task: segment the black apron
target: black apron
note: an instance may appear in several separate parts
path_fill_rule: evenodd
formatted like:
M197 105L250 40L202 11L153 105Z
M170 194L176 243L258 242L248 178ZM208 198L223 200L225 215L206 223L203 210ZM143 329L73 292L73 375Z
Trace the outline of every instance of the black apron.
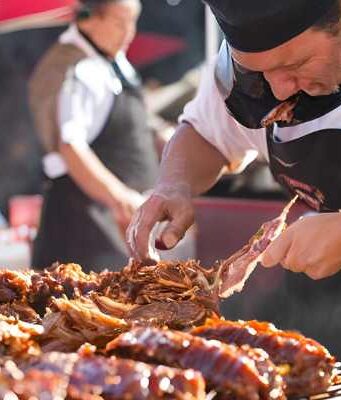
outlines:
M289 124L281 122L267 129L267 140L270 169L275 179L293 195L296 194L315 212L337 211L341 209L341 129L329 128L328 123L305 136L286 142L279 142L275 135L276 128L287 127L294 129L296 125L317 119L341 106L341 93L325 96L311 97L301 92L294 110L293 122ZM287 329L296 329L322 342L337 356L341 358L341 344L338 338L341 333L341 273L325 279L315 281L302 274L297 274L279 269L278 274L284 276L281 287L259 299L249 299L247 290L226 304L226 316L232 318L255 318L273 321L281 327ZM245 127L254 129L261 128L261 121L270 111L280 103L273 95L269 86L261 73L253 72L246 72L234 64L234 83L228 97L225 102L229 113ZM258 270L257 273L266 274L267 271ZM328 234L321 231L321 235Z
M267 134L267 140L271 172L276 180L292 194L296 194L313 210L317 212L337 212L341 207L341 130L335 129L325 129L288 142L279 143L273 135L273 129L269 128ZM283 315L277 314L278 323L292 329L299 329L326 345L336 356L341 357L341 344L338 338L341 331L341 272L331 277L316 281L311 279L304 274L296 274L288 272L285 275L285 285L281 294L283 305ZM327 234L329 232L321 232L321 236ZM312 249L315 243L311 243Z
M41 222L38 234L34 244L32 265L36 268L44 268L57 261L64 263L72 262L82 264L84 271L95 270L99 271L104 268L119 269L127 263L127 256L122 245L121 237L110 212L84 194L68 175L63 177L45 181L44 200ZM123 91L115 97L112 110L102 131L91 145L92 149L107 168L111 171L123 182L133 189L142 192L153 187L157 175L158 161L154 145L152 132L147 125L147 117L140 90L138 86L122 79ZM119 67L115 64L115 71L119 73ZM120 72L123 78L125 73ZM110 232L106 229L110 226Z

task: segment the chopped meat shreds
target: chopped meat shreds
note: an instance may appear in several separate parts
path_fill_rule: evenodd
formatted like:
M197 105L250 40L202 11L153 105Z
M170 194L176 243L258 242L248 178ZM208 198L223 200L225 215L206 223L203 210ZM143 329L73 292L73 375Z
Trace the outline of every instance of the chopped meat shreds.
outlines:
M34 309L27 304L20 301L15 301L11 303L0 304L0 314L9 317L13 317L18 320L31 323L35 323L40 324L41 320L40 315L36 313Z
M73 300L69 300L62 298L58 299L55 299L53 305L61 312L67 313L68 317L76 323L81 324L83 328L91 330L93 329L97 330L102 327L105 327L112 330L117 329L122 329L127 328L127 323L122 319L117 318L104 313L98 308L92 300L85 298L81 298Z
M212 285L214 281L214 269L207 270L194 261L182 262L161 262L153 266L145 266L133 261L120 272L111 272L105 271L99 274L93 273L85 274L79 265L73 264L58 265L37 273L27 272L16 275L0 272L0 283L3 282L3 290L6 294L6 299L16 299L31 306L36 311L44 316L46 308L50 306L53 298L60 298L66 296L71 300L82 297L90 297L103 312L118 318L124 318L125 314L133 311L136 306L155 303L186 302L191 302L203 305L207 311L206 318L218 313L218 299L212 296ZM20 290L11 283L23 276L26 280L25 290Z
M94 292L90 296L90 297L98 307L101 311L109 315L115 316L117 318L125 318L127 314L139 306L132 304L127 304L116 301L106 296L102 296Z
M92 272L88 274L84 273L80 265L76 264L63 264L55 266L53 269L48 270L53 277L62 284L66 291L73 295L76 290L77 294L82 294L84 295L94 290L99 290L102 283L102 279L99 274Z
M19 321L12 317L6 317L0 314L0 356L10 356L16 358L22 357L23 358L34 356L40 354L40 349L34 339L35 339L43 333L43 327L39 325L27 323Z
M106 346L108 351L126 357L143 361L154 362L181 368L192 368L201 372L206 380L208 385L219 392L228 393L241 399L255 400L262 399L284 399L282 378L277 375L275 380L270 372L275 370L274 366L265 352L259 349L255 354L251 348L244 349L233 345L226 345L217 341L210 341L181 332L152 328L135 328L121 335ZM267 362L268 371L264 373L264 366Z
M139 306L126 305L121 303L117 303L106 297L93 295L91 299L82 297L71 301L65 298L54 299L51 305L51 309L42 320L45 332L41 339L43 351L74 351L85 342L89 342L99 347L103 347L114 338L134 325L165 326L176 329L190 328L205 321L209 315L214 316L214 312L208 313L204 306L193 302L185 301L180 303L176 302L164 303L155 303Z
M206 338L219 340L226 343L233 343L239 345L247 345L264 349L282 373L287 386L286 393L289 395L298 395L302 396L322 392L326 390L330 385L332 381L335 360L324 346L313 340L305 337L297 332L285 331L278 330L274 325L268 323L255 321L238 321L208 320L205 325L192 330L191 333Z
M83 335L80 331L81 327L79 327L76 331L73 327L69 322L66 315L59 312L47 313L43 320L44 331L44 335L41 337L40 341L43 352L58 351L71 352L76 350L84 343L85 339Z
M98 274L94 273L87 274L83 272L81 266L74 264L62 264L60 265L56 265L39 273L35 273L32 277L32 286L29 297L29 301L34 307L36 309L43 313L45 309L49 304L52 297L59 297L66 295L70 298L81 295L85 295L94 290L98 290L100 286L101 282Z
M43 320L43 324L45 332L42 338L44 351L59 350L65 350L66 347L68 352L76 349L86 341L101 347L111 340L119 334L128 329L128 324L125 320L103 313L92 300L85 298L81 298L73 300L68 300L64 298L54 299L52 306L52 311L45 316Z
M87 274L83 272L81 266L74 264L62 264L53 266L40 272L26 271L14 271L2 270L0 273L0 303L7 303L16 300L24 302L26 301L43 314L51 298L66 295L71 298L81 295L85 295L92 291L101 291L101 285L111 280L105 278L107 273L112 278L111 274L104 272L100 274L93 273Z
M0 274L0 303L5 303L10 302L16 300L23 300L27 295L31 286L31 280L32 272L23 272L6 270L2 270Z
M203 323L209 314L203 305L188 301L184 301L182 302L157 302L150 304L138 306L126 314L126 320L129 321L134 325L142 325L160 327L166 326L172 329L186 329Z
M185 262L178 262L162 261L152 266L144 266L135 261L131 261L129 265L122 270L120 274L115 277L104 291L105 296L119 299L119 301L127 303L148 304L153 302L172 301L180 301L193 300L201 302L201 298L216 311L217 305L211 296L211 285L214 280L213 270L207 270L203 268L194 260Z

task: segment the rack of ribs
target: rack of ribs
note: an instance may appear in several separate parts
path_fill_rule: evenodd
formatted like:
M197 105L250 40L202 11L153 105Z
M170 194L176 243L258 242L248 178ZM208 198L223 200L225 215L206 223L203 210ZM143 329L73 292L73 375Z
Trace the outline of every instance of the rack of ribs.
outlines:
M23 365L18 367L9 362L0 369L0 389L4 392L11 393L17 397L7 397L21 400L34 399L83 400L117 399L124 400L156 400L160 399L187 400L206 400L205 383L200 373L189 369L181 370L164 366L154 366L130 360L119 359L115 357L106 358L95 354L93 350L86 346L77 353L71 353L67 354L55 352L47 353Z
M304 396L323 392L329 387L332 382L335 359L330 354L326 348L316 341L308 338L296 332L279 330L272 324L264 322L252 321L236 321L214 320L207 320L205 325L192 329L191 334L208 339L218 340L225 343L240 345L248 345L254 348L261 348L267 352L272 360L278 367L279 371L283 377L286 384L286 394Z
M225 394L229 394L234 398L253 400L266 399L284 399L282 378L276 372L276 368L264 351L247 347L238 347L234 345L227 345L217 341L211 341L182 332L153 328L143 328L139 327L122 334L107 345L107 350L109 354L113 353L121 357L130 358L146 362L159 363L179 368L191 368L201 372L207 383L209 388Z

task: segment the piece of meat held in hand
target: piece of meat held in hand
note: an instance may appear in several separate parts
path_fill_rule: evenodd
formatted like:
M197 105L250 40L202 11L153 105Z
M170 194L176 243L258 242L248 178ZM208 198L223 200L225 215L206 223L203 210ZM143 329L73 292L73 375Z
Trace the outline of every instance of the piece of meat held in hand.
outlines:
M325 392L328 387L332 384L335 361L326 348L314 340L307 338L296 332L280 330L270 323L254 321L234 321L214 320L207 320L205 325L192 330L191 333L208 339L215 339L229 344L246 345L264 349L269 355L271 359L277 366L286 384L286 394L292 396L305 396L313 394Z
M296 196L283 210L280 216L263 224L256 234L252 237L246 245L226 260L221 263L217 272L215 287L219 297L226 298L230 296L235 292L240 292L243 288L246 281L257 265L260 260L262 255L272 241L274 240L282 233L286 226L286 219L290 209L298 198Z
M162 329L140 327L124 333L107 345L107 352L127 358L132 358L140 361L158 363L180 368L191 368L201 372L206 381L209 388L223 394L229 394L233 398L252 400L267 399L284 399L282 378L275 371L275 367L265 352L259 349L255 350L248 347L242 348L232 345L227 345L217 341L212 341L193 336L187 333Z

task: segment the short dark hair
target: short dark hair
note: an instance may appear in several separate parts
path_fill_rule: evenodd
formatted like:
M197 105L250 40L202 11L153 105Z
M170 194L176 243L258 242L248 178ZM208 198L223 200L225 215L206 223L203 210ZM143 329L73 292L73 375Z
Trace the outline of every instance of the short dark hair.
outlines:
M79 0L80 6L77 11L76 16L76 20L80 20L88 18L92 15L97 14L101 14L103 13L106 6L112 3L118 3L126 1L134 1L132 0ZM140 0L134 0L139 4Z
M312 28L316 30L321 30L326 32L334 36L338 34L340 30L341 10L341 0L335 0L335 1L328 11L314 24Z

